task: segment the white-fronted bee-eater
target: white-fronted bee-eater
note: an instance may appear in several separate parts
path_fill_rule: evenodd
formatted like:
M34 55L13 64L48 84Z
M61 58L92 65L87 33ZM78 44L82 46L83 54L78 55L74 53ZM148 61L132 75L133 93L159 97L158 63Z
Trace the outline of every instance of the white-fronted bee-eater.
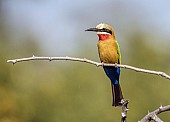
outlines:
M121 62L121 58L120 49L117 41L115 37L114 30L111 26L107 24L101 23L94 28L90 28L85 31L91 31L96 32L99 38L97 46L98 46L99 57L100 57L101 62L105 63L114 64L120 64ZM113 98L113 106L122 106L121 101L123 98L123 97L120 85L119 83L120 69L119 67L105 66L103 66L104 70L106 74L109 78L111 81L112 92Z

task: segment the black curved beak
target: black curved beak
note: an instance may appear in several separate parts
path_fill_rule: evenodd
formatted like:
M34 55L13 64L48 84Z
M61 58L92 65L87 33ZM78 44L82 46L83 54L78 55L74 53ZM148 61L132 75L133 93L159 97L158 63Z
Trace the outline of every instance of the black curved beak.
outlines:
M88 31L99 32L100 30L96 28L90 28L85 30L86 31Z
M104 32L108 33L112 35L112 31L108 29L104 28L102 29L92 28L88 28L90 29L86 29L85 31L89 31L98 32Z

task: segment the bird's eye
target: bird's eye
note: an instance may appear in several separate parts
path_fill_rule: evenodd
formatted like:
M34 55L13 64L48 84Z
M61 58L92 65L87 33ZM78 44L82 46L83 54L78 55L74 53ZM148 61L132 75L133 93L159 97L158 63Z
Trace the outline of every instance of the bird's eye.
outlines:
M103 32L107 32L107 29L106 28L102 28L101 31Z
M102 32L106 32L112 34L112 31L106 28L102 28L101 31Z
M108 30L106 28L102 28L103 31Z

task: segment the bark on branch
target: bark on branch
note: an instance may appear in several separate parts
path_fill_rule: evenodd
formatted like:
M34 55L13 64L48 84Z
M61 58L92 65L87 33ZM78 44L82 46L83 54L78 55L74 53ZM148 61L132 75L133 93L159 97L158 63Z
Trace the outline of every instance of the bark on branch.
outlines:
M64 57L41 57L35 56L33 55L32 57L24 58L10 60L6 61L9 63L13 63L14 64L18 62L28 61L33 60L46 60L50 61L57 60L67 60L74 61L83 62L95 65L98 67L99 66L111 66L123 68L131 70L138 72L141 72L151 74L157 75L165 78L169 80L170 80L170 75L167 75L167 74L163 72L150 70L144 69L139 68L127 65L119 64L109 64L96 62L85 58L81 58L69 57L68 56Z

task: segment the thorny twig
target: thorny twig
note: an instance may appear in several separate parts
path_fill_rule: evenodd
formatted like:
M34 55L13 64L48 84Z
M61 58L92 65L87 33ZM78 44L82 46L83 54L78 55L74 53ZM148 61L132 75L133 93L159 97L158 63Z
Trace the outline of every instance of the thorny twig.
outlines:
M168 106L160 106L159 108L152 112L148 112L148 114L138 122L151 122L149 121L154 120L156 122L163 122L157 115L161 113L166 111L170 111L170 105L166 105Z

